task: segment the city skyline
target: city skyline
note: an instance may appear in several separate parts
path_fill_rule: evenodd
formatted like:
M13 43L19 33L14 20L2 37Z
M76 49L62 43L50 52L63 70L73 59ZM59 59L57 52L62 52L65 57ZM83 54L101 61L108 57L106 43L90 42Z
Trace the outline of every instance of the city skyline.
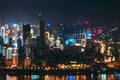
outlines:
M118 2L106 1L77 1L38 1L31 1L33 0L25 1L17 1L13 0L11 1L1 1L0 6L0 64L0 75L1 75L0 79L21 80L31 80L35 79L42 80L56 80L60 79L65 80L89 80L87 79L96 80L105 80L110 79L115 80L118 78L110 78L107 74L115 75L115 77L120 77L120 35L119 30L120 32L119 17L119 7ZM57 77L57 75L64 76L66 77L62 78L53 78L54 76ZM53 77L49 78L49 75L53 75ZM100 79L99 73L102 77ZM103 75L100 74L105 74Z
M42 13L46 22L46 23L55 24L55 25L58 24L62 23L65 24L70 23L74 23L78 21L88 20L90 23L95 24L119 24L120 21L119 16L120 13L119 6L120 8L119 1L97 1L93 0L89 1L88 0L80 1L79 0L73 1L63 1L65 0L57 1L54 0L50 1L44 1L40 0L32 1L33 0L25 1L22 0L18 1L14 0L10 1L6 0L2 0L0 4L0 9L1 13L0 14L0 18L2 22L2 23L17 22L23 22L28 23L37 24L38 18L37 18L39 13Z

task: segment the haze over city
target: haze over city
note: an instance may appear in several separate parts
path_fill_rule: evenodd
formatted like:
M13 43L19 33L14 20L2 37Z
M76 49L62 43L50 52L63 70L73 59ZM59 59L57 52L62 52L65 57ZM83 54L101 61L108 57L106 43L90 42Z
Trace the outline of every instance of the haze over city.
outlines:
M1 0L0 5L0 18L3 24L5 23L16 22L22 22L34 24L37 24L37 17L39 13L42 13L47 24L48 23L55 25L54 24L56 25L61 23L66 24L75 23L79 21L82 21L87 20L92 24L117 24L120 22L120 18L119 17L120 11L119 6L120 8L119 1L120 0L114 0L116 1L110 0L102 0L98 1L94 0L74 0L76 1L70 0L49 0L51 1L45 0L34 0L36 1L30 0Z

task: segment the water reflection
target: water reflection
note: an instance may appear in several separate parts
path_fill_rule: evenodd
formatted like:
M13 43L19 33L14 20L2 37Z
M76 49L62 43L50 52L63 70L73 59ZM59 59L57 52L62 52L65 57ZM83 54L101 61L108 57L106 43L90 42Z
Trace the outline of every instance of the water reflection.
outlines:
M6 75L6 80L18 80L18 76L10 76Z
M97 79L95 79L93 74L89 74L91 75L62 75L58 76L52 75L47 75L43 76L39 75L24 75L12 76L8 75L2 76L4 75L0 76L0 80L120 80L120 74L99 74L97 77Z
M39 78L39 76L37 75L31 75L32 80L38 80Z
M106 80L107 78L106 79L106 74L99 74L98 76L98 80Z
M31 76L29 75L24 75L24 80L31 80Z
M120 80L120 74L117 75L117 80Z
M68 76L68 80L75 80L75 76Z
M107 80L116 80L114 75L113 74L109 74L107 77ZM119 80L119 79L118 78L118 80Z

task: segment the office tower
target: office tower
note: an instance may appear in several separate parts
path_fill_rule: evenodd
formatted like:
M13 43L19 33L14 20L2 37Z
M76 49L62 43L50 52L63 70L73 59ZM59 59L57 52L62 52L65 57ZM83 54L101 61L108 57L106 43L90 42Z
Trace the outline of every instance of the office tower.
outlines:
M15 67L18 65L18 54L12 54L12 66Z
M39 24L40 36L40 49L44 54L44 50L46 46L45 37L45 23L41 14L39 16Z
M26 57L24 62L24 66L30 66L31 64L31 59L28 57Z
M10 66L12 63L12 56L13 48L12 47L8 47L6 50L5 57L5 65L9 66L8 65Z
M27 25L23 25L23 39L24 47L26 43L25 42L26 39L30 39L30 24L25 24Z
M3 40L3 39L0 35L0 56L4 55L2 54L2 50L3 46L2 46L4 41Z
M28 24L24 25L23 26L23 43L25 56L23 53L23 57L24 56L22 60L26 59L24 58L30 56L30 50L31 52L30 47L30 25Z
M36 37L37 44L37 48L35 49L37 49L36 53L38 54L34 54L35 62L37 65L40 65L42 60L46 58L45 57L44 55L47 53L45 52L46 50L45 51L46 47L45 34L45 23L41 14L39 16L39 36Z
M0 18L0 28L2 26L2 22Z
M5 44L5 37L6 33L4 32L6 32L5 27L1 27L0 35L3 39Z

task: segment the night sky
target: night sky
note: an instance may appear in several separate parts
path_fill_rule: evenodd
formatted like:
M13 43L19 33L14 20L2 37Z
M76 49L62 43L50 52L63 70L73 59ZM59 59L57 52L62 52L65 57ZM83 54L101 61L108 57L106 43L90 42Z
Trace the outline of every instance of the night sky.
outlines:
M37 24L38 20L38 14L41 13L42 13L46 22L46 23L55 24L63 23L64 24L69 24L80 21L81 22L88 19L89 23L96 24L115 24L120 23L120 2L116 0L0 0L0 18L2 22L2 23L15 22L23 22L33 24Z

